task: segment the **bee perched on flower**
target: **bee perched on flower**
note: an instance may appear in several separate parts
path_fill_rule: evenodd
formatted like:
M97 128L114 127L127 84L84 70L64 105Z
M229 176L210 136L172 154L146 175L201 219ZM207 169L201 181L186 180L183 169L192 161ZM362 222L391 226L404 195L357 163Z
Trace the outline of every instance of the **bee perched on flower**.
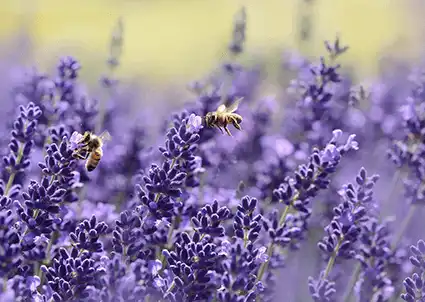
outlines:
M229 124L233 124L236 129L241 130L240 124L243 119L241 115L234 113L238 108L240 102L242 99L241 97L228 107L224 104L222 104L218 107L216 111L207 113L204 119L207 127L217 127L224 135L223 129L229 136L233 136L232 135L227 127Z
M90 172L94 170L97 166L103 155L103 150L102 148L104 141L107 141L111 139L111 137L108 131L104 131L98 136L88 131L86 131L83 136L77 132L73 133L70 140L73 151L73 157L77 159L87 159L86 164L86 169Z

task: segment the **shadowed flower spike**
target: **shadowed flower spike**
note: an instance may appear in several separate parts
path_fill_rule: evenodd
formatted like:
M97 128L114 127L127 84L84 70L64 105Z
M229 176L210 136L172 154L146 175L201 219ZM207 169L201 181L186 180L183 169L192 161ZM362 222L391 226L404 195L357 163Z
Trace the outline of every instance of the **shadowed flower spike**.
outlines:
M16 222L15 218L11 210L2 210L0 213L0 251L1 249L0 258L0 262L3 264L0 267L0 277L4 280L13 277L22 261L20 256L22 252L19 244L19 234L17 230L12 227Z
M356 254L356 259L361 262L362 271L359 279L356 285L355 291L360 301L388 301L395 291L388 271L390 267L391 252L389 238L390 232L386 223L379 223L376 218L372 218L364 224L363 223L360 239L360 254Z
M232 39L230 44L228 48L229 48L230 52L236 55L242 52L243 50L243 46L245 42L246 38L246 26L247 18L246 11L245 7L242 7L236 15L235 15L233 28Z

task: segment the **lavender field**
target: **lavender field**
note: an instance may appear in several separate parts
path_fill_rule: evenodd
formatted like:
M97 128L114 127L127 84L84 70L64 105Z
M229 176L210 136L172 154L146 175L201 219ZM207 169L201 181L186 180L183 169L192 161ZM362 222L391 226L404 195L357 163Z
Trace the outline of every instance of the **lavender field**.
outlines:
M66 52L49 72L41 68L20 68L11 74L4 71L14 64L13 56L0 62L2 108L0 112L0 258L0 302L35 301L151 302L155 301L262 302L370 302L425 301L425 225L422 208L425 203L425 68L423 61L382 56L378 75L372 79L359 77L355 66L342 63L352 49L341 34L328 38L315 56L307 57L296 51L287 51L276 65L279 94L266 94L268 73L262 64L244 64L250 23L249 10L241 6L235 13L225 57L206 76L187 84L187 95L171 90L140 105L146 86L119 76L127 30L125 18L118 19L109 38L104 72L95 76L96 90L81 75L85 67L76 56ZM312 28L307 14L299 33L300 47L308 45Z

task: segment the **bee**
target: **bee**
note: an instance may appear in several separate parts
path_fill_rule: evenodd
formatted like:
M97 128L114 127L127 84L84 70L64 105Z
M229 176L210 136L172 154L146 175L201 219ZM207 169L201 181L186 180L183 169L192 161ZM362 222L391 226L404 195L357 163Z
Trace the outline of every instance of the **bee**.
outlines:
M83 135L79 134L79 138L80 138L77 142L77 148L73 152L73 157L77 159L81 159L86 160L85 168L90 172L96 168L103 155L102 147L105 141L108 141L112 138L108 131L104 131L98 136L91 132L87 131Z
M204 119L206 127L217 127L224 135L223 129L229 136L233 136L232 135L227 127L229 124L233 124L236 129L241 130L240 124L243 119L241 115L234 113L238 108L240 102L242 99L241 97L228 107L222 103L215 112L208 112Z

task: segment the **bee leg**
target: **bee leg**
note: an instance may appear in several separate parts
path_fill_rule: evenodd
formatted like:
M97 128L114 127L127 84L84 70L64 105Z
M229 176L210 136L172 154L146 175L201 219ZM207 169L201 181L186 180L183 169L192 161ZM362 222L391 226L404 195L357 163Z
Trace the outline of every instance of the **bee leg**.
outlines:
M233 125L237 130L241 130L241 127L238 122L234 117L229 117L231 118L231 122Z
M82 149L77 149L79 150L75 150L72 155L75 159L79 159L84 160L88 158L89 154L87 151L83 156L81 153L81 152L86 150Z
M87 159L87 156L83 156L82 154L78 153L72 155L73 157L73 158L81 160L83 160Z
M222 132L220 133L224 134L223 129L219 126L215 126Z
M224 129L229 136L233 136L232 135L227 127L228 126L224 126Z
M232 125L233 123L233 125L236 129L241 131L242 130L240 125L235 121L233 121Z

